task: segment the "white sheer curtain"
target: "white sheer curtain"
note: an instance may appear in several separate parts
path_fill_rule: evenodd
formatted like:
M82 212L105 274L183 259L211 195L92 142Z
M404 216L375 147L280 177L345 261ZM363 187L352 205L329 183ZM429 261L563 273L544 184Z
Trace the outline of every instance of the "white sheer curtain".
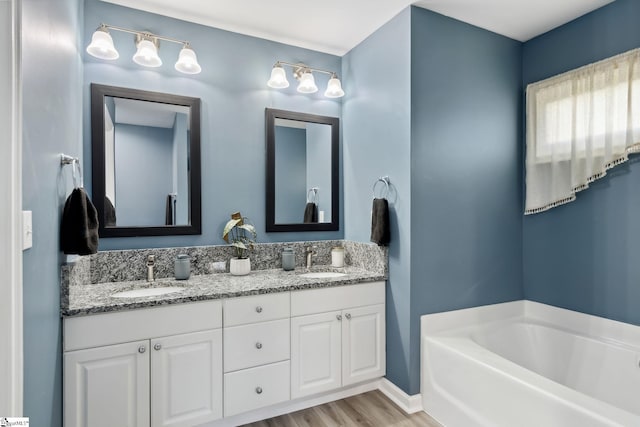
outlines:
M525 214L538 213L575 200L575 193L588 187L589 183L606 175L606 171L616 165L626 161L628 154L640 151L640 48L527 86L526 195Z

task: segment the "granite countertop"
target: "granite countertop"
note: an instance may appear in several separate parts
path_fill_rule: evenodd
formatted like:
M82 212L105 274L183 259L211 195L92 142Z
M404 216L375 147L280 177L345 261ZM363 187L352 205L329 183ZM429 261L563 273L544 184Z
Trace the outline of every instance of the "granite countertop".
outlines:
M385 276L378 272L350 266L342 268L333 268L326 266L317 266L310 270L301 268L291 271L285 271L281 269L256 270L245 276L236 276L226 273L220 273L191 276L188 280L177 280L172 278L160 279L150 283L142 280L75 285L68 288L68 297L64 296L61 301L61 316L66 317L78 316L90 314L121 311L131 309L242 296L346 285L386 280ZM142 288L180 286L185 290L162 295L132 298L119 298L110 296L118 292ZM300 275L312 271L332 271L346 273L346 276L331 278L305 278Z

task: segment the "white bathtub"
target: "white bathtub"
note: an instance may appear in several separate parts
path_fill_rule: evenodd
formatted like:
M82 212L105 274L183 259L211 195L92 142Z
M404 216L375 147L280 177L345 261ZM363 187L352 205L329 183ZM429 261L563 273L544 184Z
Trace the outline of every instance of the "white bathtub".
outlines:
M583 314L529 301L515 302L421 316L421 388L424 410L446 427L555 427L623 426L640 427L640 327Z

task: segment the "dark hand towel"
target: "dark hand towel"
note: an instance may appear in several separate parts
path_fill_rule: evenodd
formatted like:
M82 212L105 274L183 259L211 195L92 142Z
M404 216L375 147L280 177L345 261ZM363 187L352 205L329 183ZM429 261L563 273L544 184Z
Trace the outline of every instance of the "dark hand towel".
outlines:
M105 226L116 226L116 213L115 208L109 198L105 196L104 201L104 222Z
M375 243L381 246L386 245L390 242L390 235L389 212L388 201L385 199L374 198L373 202L372 211L371 236L370 240Z
M308 202L305 207L304 215L303 220L304 223L317 223L318 221L318 213L317 206L316 204L312 202Z
M76 188L67 199L64 207L61 226L61 248L65 254L73 254L86 255L96 253L98 248L98 217L96 209L87 195L83 188Z
M172 196L168 195L166 199L165 218L165 225L173 225L173 215L172 200Z

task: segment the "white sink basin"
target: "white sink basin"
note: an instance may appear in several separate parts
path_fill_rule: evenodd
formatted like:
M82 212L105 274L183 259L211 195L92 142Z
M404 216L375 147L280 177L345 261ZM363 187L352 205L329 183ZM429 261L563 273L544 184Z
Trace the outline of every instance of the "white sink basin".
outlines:
M110 296L120 298L135 298L140 297L157 296L177 292L184 290L184 288L180 287L153 287L149 288L145 288L137 289L115 293Z
M300 277L309 278L336 278L346 276L346 274L345 273L333 272L312 272L308 273L300 274Z

